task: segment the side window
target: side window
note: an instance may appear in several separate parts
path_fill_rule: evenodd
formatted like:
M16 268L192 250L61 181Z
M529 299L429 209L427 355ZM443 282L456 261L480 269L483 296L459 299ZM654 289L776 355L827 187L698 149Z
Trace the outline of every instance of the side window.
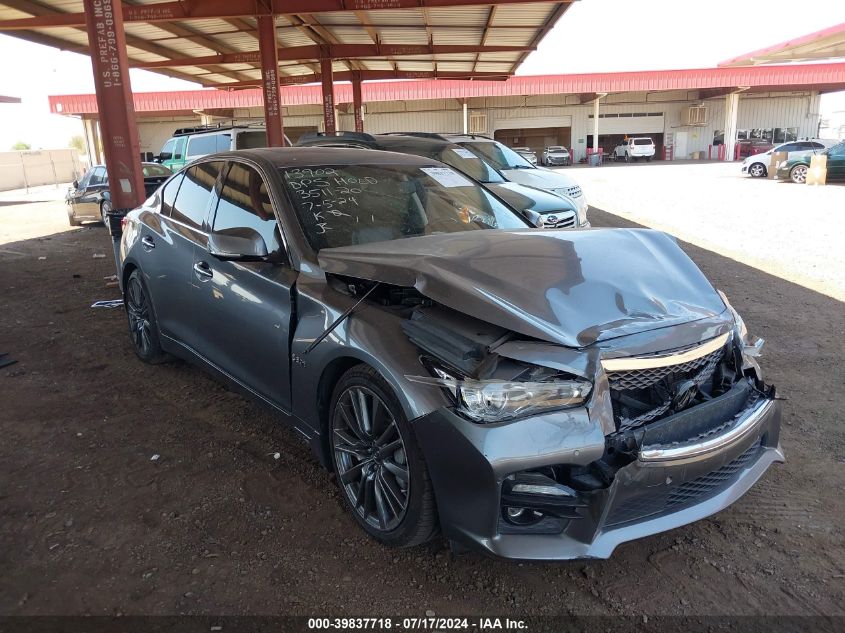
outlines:
M798 143L789 143L781 148L781 149L777 151L787 152L791 152L798 151L803 148L800 148Z
M273 254L281 251L281 244L278 226L272 207L266 184L259 173L252 167L238 163L232 163L222 188L213 226L215 233L243 227L253 228L261 234L266 244L268 253Z
M216 152L229 151L232 149L231 144L232 143L231 134L227 133L225 134L221 134L216 136Z
M186 137L179 137L175 139L175 144L174 148L173 159L180 160L183 158L186 140Z
M168 154L172 159L175 145L176 139L171 138L165 143L160 152L160 155L165 155L166 158Z
M96 167L92 173L89 181L87 186L95 186L104 184L107 180L106 175L106 171L105 167Z
M215 153L217 150L217 139L218 135L207 135L203 136L190 137L188 141L187 157L190 158Z
M196 229L201 229L211 193L214 187L223 162L219 161L212 161L203 163L187 169L171 212L172 218Z
M81 190L88 186L89 183L95 169L89 169L83 176L79 181L77 188Z
M170 216L181 183L184 175L183 173L179 173L170 180L162 189L161 195L162 201L161 213L166 216Z
M816 142L810 142L809 145L810 145L810 149L816 150L820 150L824 149L824 145L822 143Z
M836 157L845 157L845 144L841 144L833 147L829 152L829 156Z

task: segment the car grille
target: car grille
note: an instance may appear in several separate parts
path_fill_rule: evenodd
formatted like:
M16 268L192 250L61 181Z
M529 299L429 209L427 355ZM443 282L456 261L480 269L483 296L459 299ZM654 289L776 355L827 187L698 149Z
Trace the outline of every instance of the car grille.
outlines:
M542 228L570 228L576 226L576 214L569 211L563 212L552 212L542 217Z
M735 459L719 468L676 487L656 493L652 492L626 500L610 512L607 521L608 526L618 525L681 509L716 495L728 487L731 482L735 480L739 472L752 464L759 454L761 443L759 439Z
M642 389L647 388L662 380L671 374L696 372L700 374L706 374L702 382L711 376L715 368L722 358L724 350L720 349L709 354L687 362L675 365L637 370L613 372L608 372L608 378L611 388L619 390L632 389Z
M619 431L627 431L656 420L671 412L672 406L671 385L684 380L692 380L699 388L711 379L717 367L724 357L726 351L722 348L708 354L683 363L661 367L623 371L608 371L607 375L612 397L614 416ZM626 414L619 403L625 393L654 401L654 394L660 394L662 401L658 402L650 409L635 415Z

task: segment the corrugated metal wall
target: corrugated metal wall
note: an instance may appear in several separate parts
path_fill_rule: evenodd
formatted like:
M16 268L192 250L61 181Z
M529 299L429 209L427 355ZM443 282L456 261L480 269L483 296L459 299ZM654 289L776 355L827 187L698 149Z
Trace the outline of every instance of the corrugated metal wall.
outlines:
M498 129L539 127L571 127L571 137L576 160L585 155L587 136L593 134L592 105L580 105L578 95L542 95L531 97L485 97L469 99L469 112L487 114L487 133L492 136ZM715 131L724 129L724 96L699 101L695 90L666 93L630 93L611 95L602 101L601 113L663 112L663 135L686 131L688 155L675 158L687 158L691 152L706 151L713 140ZM462 104L456 99L437 100L377 102L365 104L365 130L374 133L405 131L444 132L462 132ZM820 96L813 92L741 95L739 104L737 129L799 127L799 137L814 137L817 132ZM142 151L157 152L175 128L199 121L188 119L159 119L151 121L142 119L140 126ZM316 104L284 107L284 124L290 127L320 127L322 118L320 108ZM708 106L707 125L693 127L684 125L687 107L700 102ZM262 112L260 108L251 107L234 110L238 120L261 120ZM339 114L339 129L348 130L355 129L351 110L345 113L341 110ZM612 132L622 133L621 123L616 120ZM599 119L599 134L605 133Z

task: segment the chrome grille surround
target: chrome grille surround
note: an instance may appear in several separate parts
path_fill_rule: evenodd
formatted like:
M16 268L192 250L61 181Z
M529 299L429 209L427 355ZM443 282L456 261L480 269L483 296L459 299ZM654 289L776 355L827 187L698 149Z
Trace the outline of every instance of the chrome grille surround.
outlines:
M577 216L574 211L567 210L562 211L555 211L545 214L541 218L541 228L570 228L576 226L577 222ZM556 219L553 221L548 221L552 217Z

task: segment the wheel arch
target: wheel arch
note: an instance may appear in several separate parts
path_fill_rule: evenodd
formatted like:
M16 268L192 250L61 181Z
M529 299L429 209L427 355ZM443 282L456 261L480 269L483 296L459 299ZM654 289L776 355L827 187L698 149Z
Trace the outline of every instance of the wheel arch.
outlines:
M318 419L320 427L320 439L317 456L322 465L331 470L331 459L328 432L329 418L329 407L333 391L341 376L354 367L360 365L370 365L360 358L352 356L339 356L328 363L324 368L318 381L316 406Z

